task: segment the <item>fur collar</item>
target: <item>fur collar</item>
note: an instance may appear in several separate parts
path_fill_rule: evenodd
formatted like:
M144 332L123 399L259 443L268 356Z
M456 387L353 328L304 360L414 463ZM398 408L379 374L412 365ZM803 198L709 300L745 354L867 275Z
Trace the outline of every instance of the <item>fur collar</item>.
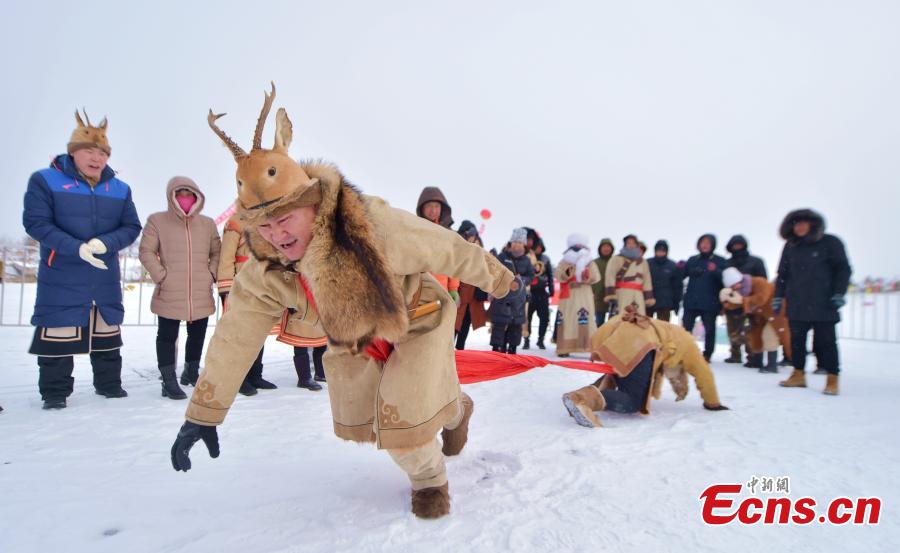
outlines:
M406 332L409 323L403 296L396 278L388 266L382 249L375 239L373 226L364 197L333 165L320 162L303 162L303 170L313 179L317 179L321 187L321 200L312 231L313 237L302 260L295 263L287 259L261 236L255 226L245 230L248 245L256 259L268 262L270 270L286 270L300 272L306 277L325 331L331 343L348 347L355 354L377 337L396 343ZM283 204L289 208L292 198L288 197Z

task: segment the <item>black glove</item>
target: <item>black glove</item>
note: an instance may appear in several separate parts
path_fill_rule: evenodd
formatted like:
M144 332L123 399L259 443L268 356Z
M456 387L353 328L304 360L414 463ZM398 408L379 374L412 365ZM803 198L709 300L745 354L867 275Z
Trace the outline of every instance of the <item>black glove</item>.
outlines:
M831 304L835 309L839 309L846 304L846 300L843 294L834 294L830 299Z
M721 404L719 404L711 405L704 402L703 405L704 409L712 411L717 411L730 410L729 408Z
M215 426L202 426L189 421L186 421L179 431L171 450L171 459L173 467L176 471L188 471L191 467L191 462L189 458L189 452L192 447L201 438L206 445L210 455L213 458L217 458L220 452L216 428Z

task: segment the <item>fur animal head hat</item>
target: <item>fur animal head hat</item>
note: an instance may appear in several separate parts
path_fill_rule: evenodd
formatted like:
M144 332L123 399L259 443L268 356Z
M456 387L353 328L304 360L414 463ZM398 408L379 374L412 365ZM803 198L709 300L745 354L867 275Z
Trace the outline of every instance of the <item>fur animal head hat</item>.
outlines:
M86 148L98 148L110 156L111 150L106 133L108 124L107 117L103 118L98 126L93 127L85 110L83 119L77 110L75 113L77 126L72 133L70 140L67 146L67 151L70 155L78 150Z
M236 178L237 182L237 208L246 229L256 227L270 217L275 217L299 207L318 205L321 201L322 195L319 181L308 176L303 167L288 155L288 149L292 139L292 124L284 108L279 108L276 114L276 129L273 149L264 149L261 145L262 132L275 96L275 86L272 82L271 94L266 93L264 103L256 126L251 151L247 153L219 128L215 122L226 113L215 114L210 110L207 118L209 126L222 141L232 154L237 164Z

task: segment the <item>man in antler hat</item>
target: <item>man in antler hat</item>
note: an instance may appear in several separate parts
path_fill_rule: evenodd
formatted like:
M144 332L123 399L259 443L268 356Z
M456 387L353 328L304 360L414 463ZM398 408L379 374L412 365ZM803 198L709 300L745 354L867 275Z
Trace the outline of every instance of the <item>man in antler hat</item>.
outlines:
M323 329L328 338L328 351L324 359L335 432L341 439L372 443L385 450L408 475L412 485L412 510L418 517L435 518L449 513L449 494L443 456L459 454L466 441L473 402L460 391L452 342L456 311L450 296L429 273L454 275L500 298L508 293L514 276L490 255L445 228L388 205L379 198L363 195L332 165L321 163L296 163L288 154L293 128L283 107L276 114L275 146L271 149L261 148L261 133L275 94L274 85L258 121L252 150L247 153L215 126L219 116L209 113L209 124L230 150L237 163L237 205L253 258L235 278L229 297L230 309L219 322L208 350L205 364L171 454L175 470L190 469L188 451L201 438L214 458L220 453L215 427L223 420L250 365L268 333L285 308L295 309L302 319Z
M24 200L23 224L27 234L40 243L40 262L37 278L37 296L31 322L36 328L29 352L38 356L39 386L45 409L66 408L66 399L73 391L74 354L90 354L95 392L108 398L118 398L128 396L121 384L122 359L119 352L122 342L119 328L124 316L118 257L118 252L133 243L140 233L141 226L129 188L107 164L111 151L107 135L107 119L103 119L98 126L92 126L86 112L84 120L76 110L76 125L65 153L55 157L48 168L32 173Z

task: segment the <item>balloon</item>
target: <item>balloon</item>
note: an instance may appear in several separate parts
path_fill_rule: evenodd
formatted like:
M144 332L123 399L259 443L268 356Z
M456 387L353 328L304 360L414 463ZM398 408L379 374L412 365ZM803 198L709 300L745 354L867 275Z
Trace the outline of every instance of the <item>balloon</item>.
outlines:
M489 220L491 218L492 214L490 210L486 209L482 209L480 213L481 218L485 220Z

